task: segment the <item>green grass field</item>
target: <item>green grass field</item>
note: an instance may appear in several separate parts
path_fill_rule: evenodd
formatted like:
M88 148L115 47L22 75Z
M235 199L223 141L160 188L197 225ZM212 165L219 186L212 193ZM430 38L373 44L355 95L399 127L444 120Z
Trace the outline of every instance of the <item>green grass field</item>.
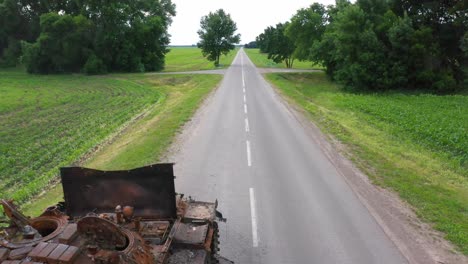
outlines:
M267 77L287 98L303 108L312 119L325 132L345 143L350 158L371 177L375 183L392 189L413 206L420 217L433 224L436 229L445 232L447 238L459 247L464 254L468 253L468 96L462 95L439 96L428 94L407 94L397 93L375 94L355 94L341 91L338 86L329 81L323 72L296 74L268 74Z
M29 75L21 71L0 71L0 139L0 170L1 174L0 197L12 198L19 203L23 203L44 189L48 184L57 179L58 167L78 163L84 156L92 158L86 163L102 168L129 168L156 162L162 152L170 143L178 128L190 117L206 94L213 89L220 80L222 76L206 75L177 75L131 74L116 74L100 76L64 75L51 75L47 76ZM94 148L114 135L131 122L131 125L116 138L127 140L127 144L116 149L108 149L119 140L97 152L97 155L106 156L106 162L92 155ZM141 117L137 120L132 120L137 116ZM131 132L133 137L128 138Z
M268 59L267 54L262 53L261 54L259 49L244 49L244 50L248 55L249 57L256 66L262 68L286 68L286 67L285 63L276 63L272 60ZM293 64L293 69L325 69L321 66L313 63L308 61L301 61L295 60Z
M215 67L213 62L206 59L202 54L201 49L194 47L171 47L169 52L166 56L166 65L164 71L167 72L185 71L206 70L211 70L215 69L226 68L231 65L234 58L237 53L238 49L233 50L229 54L225 56L221 56L220 61L220 67Z

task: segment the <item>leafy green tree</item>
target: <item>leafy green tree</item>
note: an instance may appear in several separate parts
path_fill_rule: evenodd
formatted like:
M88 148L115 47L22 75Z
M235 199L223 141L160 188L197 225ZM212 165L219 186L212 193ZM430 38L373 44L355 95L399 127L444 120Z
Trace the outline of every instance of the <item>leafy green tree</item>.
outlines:
M172 17L175 15L175 5L169 0L146 0L130 1L120 0L109 3L96 0L89 0L89 6L82 6L87 8L82 10L95 24L96 36L94 40L94 49L95 53L104 63L109 71L148 71L161 70L164 65L164 59L165 55L168 51L169 37L167 30L172 21Z
M23 40L33 41L38 37L39 20L30 9L23 8L22 2L15 0L0 0L0 66L13 66L17 63L18 58L21 54L21 50L20 41Z
M289 39L291 39L295 46L294 57L300 60L310 60L310 51L315 41L320 41L326 27L327 20L326 7L318 3L314 3L309 8L305 9L305 8L298 10L296 14L291 19L291 21L286 29L285 34Z
M92 37L91 33L92 23L83 16L60 15L56 13L48 13L41 16L40 26L41 28L41 33L36 43L28 45L24 45L24 54L23 61L27 67L27 70L32 73L41 73L64 72L80 71L86 60L91 47Z
M391 9L399 16L406 14L411 18L415 30L422 32L426 32L430 30L432 37L430 37L432 43L421 43L421 45L429 45L433 47L425 47L432 51L429 53L421 54L426 62L422 70L426 76L426 86L429 81L437 87L432 87L439 90L443 88L448 90L452 90L463 85L463 81L466 76L463 72L463 52L459 47L460 40L468 29L468 2L455 0L440 1L428 0L391 0Z
M124 0L106 1L94 0L70 1L0 0L0 65L12 65L23 52L23 62L30 63L26 65L29 71L46 73L51 72L71 72L87 71L82 68L92 54L97 57L90 59L88 66L93 65L104 71L146 71L161 70L164 66L164 57L168 51L169 37L167 30L175 13L175 5L169 0L140 0L130 1ZM20 45L21 41L29 42ZM21 50L22 46L28 50ZM104 67L99 66L102 61Z
M380 90L393 89L429 89L439 92L452 91L463 85L462 81L467 77L463 73L464 58L459 45L463 30L467 24L466 15L467 11L459 1L421 1L399 0L388 1L370 0L359 0L354 4L344 1L337 1L337 6L329 6L326 11L325 31L318 41L313 41L309 50L311 60L319 62L326 66L327 74L347 87L355 89ZM300 45L306 42L296 37L296 45ZM301 28L317 26L316 23L305 24ZM298 37L299 33L294 34L290 35Z
M268 27L264 32L257 37L257 42L260 48L260 51L268 54L268 58L272 60L277 63L285 62L287 68L292 68L294 60L293 54L295 50L295 46L293 41L286 35L285 36L285 31L289 24L289 22L285 23L280 23L275 26L277 27Z
M285 31L289 24L289 22L283 23L277 24L271 41L270 47L268 51L268 58L273 60L274 62L279 63L284 61L287 68L292 68L294 60L293 54L295 50L295 46L293 41L286 35L285 36Z
M198 32L201 41L197 43L197 46L202 49L203 55L209 59L207 60L214 61L215 66L219 65L220 56L223 54L225 55L235 48L234 44L238 44L240 41L240 34L235 34L237 28L236 23L232 20L230 15L225 13L224 9L220 9L213 13L211 12L206 16L202 17L200 24L201 28Z
M335 48L334 55L337 61L336 71L334 73L334 78L338 81L342 83L347 87L369 89L385 89L385 85L387 81L387 75L385 71L385 59L384 48L373 29L373 25L368 19L365 12L358 5L351 5L337 15L335 22L334 43Z
M245 48L256 49L258 46L256 41L252 41L250 42L245 44L244 46Z
M268 50L270 50L270 45L271 47L275 44L271 41L273 40L273 36L275 33L275 28L271 26L270 26L266 28L263 33L256 37L256 41L260 50L261 53L268 53Z

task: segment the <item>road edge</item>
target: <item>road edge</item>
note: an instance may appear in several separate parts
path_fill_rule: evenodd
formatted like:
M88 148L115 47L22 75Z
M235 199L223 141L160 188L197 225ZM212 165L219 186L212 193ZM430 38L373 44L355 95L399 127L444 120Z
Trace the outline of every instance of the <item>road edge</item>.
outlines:
M297 105L274 85L265 78L263 79L272 87L276 95L292 115L301 125L305 129L306 133L320 148L332 164L336 167L337 171L343 178L385 233L400 251L410 264L425 264L429 263L440 264L455 264L468 263L468 258L457 251L451 243L443 238L444 234L435 230L428 224L419 219L410 205L402 200L395 192L373 184L367 175L354 165L348 157L352 156L345 146L332 136L328 134L324 134L304 109Z

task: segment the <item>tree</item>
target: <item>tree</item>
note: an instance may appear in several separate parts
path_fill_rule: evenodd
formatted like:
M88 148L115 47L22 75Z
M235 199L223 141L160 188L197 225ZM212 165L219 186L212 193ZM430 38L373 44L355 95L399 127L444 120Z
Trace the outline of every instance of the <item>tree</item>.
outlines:
M285 34L287 37L291 39L295 46L294 57L300 60L310 60L310 50L314 42L320 40L325 30L327 20L326 7L318 3L314 3L308 9L300 9L292 18L290 23L286 29Z
M92 27L92 23L83 16L61 15L54 13L48 13L41 16L40 26L41 28L41 33L36 43L28 45L23 45L23 60L29 72L38 73L71 72L79 72L85 63L91 49L92 36L91 31Z
M248 48L252 49L256 49L258 46L257 47L257 43L256 41L252 41L244 45L244 47L250 49Z
M293 41L289 37L285 35L285 29L288 27L289 23L280 23L275 26L277 27L269 27L261 34L257 38L257 42L260 48L260 51L264 53L268 53L268 58L273 60L274 62L279 63L284 61L287 67L288 68L292 68L294 60L293 54L295 50L295 46Z
M234 44L238 44L240 41L240 34L235 34L237 28L236 23L232 20L230 15L225 13L224 9L220 9L213 13L211 12L206 16L202 17L200 24L201 28L198 32L201 41L197 43L197 46L202 49L203 56L207 57L208 60L213 61L216 66L218 66L221 54L225 55L235 48Z
M279 63L284 61L287 68L292 68L294 60L293 54L295 50L295 46L293 41L289 37L285 35L285 29L289 26L289 22L284 23L280 23L276 25L275 32L271 41L271 46L268 52L268 58L273 60L274 62Z
M0 0L0 65L12 65L17 58L23 53L23 61L28 71L36 73L71 72L83 72L95 73L109 71L121 71L128 72L161 70L164 66L165 55L168 51L169 37L167 30L175 13L175 5L169 0L137 0L133 1L121 0L108 1L92 0L70 1Z
M272 43L273 37L273 36L275 33L275 28L270 26L263 30L265 31L258 36L257 35L256 41L260 50L261 53L268 53L269 49L270 51L270 46L273 46L274 43Z

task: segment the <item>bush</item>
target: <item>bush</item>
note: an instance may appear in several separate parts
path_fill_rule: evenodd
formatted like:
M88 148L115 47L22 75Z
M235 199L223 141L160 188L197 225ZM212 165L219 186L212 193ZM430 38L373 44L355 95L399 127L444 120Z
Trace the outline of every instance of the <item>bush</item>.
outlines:
M106 67L103 61L99 58L93 53L88 58L84 66L83 67L83 73L90 75L103 74L107 72Z
M29 43L23 40L21 43L23 54L20 58L21 63L26 66L27 73L47 73L48 69L47 65L50 65L47 58L40 56L39 53L40 51L38 43Z
M21 53L21 44L18 40L13 38L9 38L8 41L8 47L3 50L3 54L0 54L0 67L13 67L17 65L19 61L18 59Z
M437 74L436 79L432 87L436 92L441 93L452 92L456 90L457 84L452 74L448 72L445 72Z

